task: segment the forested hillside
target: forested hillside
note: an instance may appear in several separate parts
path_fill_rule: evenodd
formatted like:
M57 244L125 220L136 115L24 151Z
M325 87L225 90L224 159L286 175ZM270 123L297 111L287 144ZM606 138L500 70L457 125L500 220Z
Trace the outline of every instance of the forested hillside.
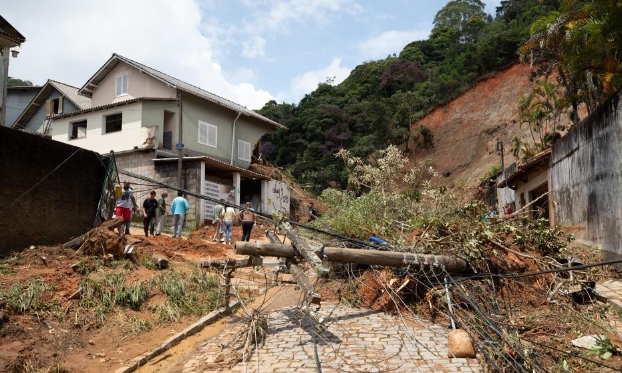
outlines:
M561 2L554 0L503 0L495 15L485 14L483 2L477 0L455 0L450 2L437 13L431 35L427 40L415 41L405 46L400 53L381 60L367 62L356 67L345 81L337 86L329 79L297 104L280 104L270 101L261 109L260 113L285 125L289 129L264 137L261 150L265 159L288 170L295 179L309 190L318 193L329 186L345 186L347 178L342 161L333 156L341 147L350 150L353 155L364 157L391 144L403 144L410 138L410 126L434 108L456 97L483 78L518 61L518 49L530 38L530 26L534 21L559 9ZM438 135L424 126L417 129L416 145L420 150L433 147Z

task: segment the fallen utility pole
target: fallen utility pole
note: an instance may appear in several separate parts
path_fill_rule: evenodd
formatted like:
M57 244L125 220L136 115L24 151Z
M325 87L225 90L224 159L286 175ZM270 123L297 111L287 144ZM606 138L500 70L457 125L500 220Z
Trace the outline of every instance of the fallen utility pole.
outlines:
M314 254L318 257L330 262L351 263L395 267L418 266L433 266L443 267L449 272L459 273L468 271L469 267L467 262L459 258L451 256L435 255L429 255L399 252L344 248L334 247L324 247L315 250ZM300 257L300 255L292 246L280 244L239 242L235 244L234 253L242 255L257 255L290 258Z
M281 222L280 226L290 240L292 244L294 251L304 257L307 261L317 272L319 276L324 276L329 273L329 269L323 265L322 261L315 252L303 239L299 237L297 233L291 226L288 222Z

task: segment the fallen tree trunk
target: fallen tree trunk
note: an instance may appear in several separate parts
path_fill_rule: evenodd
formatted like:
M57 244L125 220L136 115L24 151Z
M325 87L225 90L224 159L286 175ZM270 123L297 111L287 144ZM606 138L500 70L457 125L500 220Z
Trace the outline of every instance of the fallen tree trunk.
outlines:
M469 269L467 262L459 258L451 256L428 255L398 252L357 249L330 247L315 250L315 255L322 258L327 261L332 262L378 265L392 267L421 266L443 266L447 271L457 273L464 272ZM294 248L288 245L257 243L238 242L235 246L234 253L242 255L257 255L293 258L299 255Z
M79 246L83 244L91 231L86 233L67 242L61 245L65 249L70 248L74 248ZM102 227L112 231L120 226L125 222L123 218L119 217L114 219L103 222L99 227Z

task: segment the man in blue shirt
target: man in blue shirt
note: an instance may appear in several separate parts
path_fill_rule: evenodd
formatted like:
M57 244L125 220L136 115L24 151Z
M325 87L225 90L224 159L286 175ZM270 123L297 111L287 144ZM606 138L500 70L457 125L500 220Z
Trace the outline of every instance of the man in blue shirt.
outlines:
M187 200L183 197L183 193L180 189L177 194L178 196L172 201L171 206L171 212L174 216L173 227L173 238L181 238L185 214L189 207Z

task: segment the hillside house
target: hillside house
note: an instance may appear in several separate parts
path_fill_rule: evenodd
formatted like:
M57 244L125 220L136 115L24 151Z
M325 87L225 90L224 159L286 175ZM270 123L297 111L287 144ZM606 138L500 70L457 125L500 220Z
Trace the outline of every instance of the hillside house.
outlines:
M91 99L78 94L78 88L53 80L49 80L35 92L37 93L10 126L15 129L22 129L31 132L49 135L51 122L50 116L59 114L78 111L90 108L91 104ZM84 134L78 131L74 136L81 136Z
M535 219L541 217L547 218L553 225L552 207L551 205L552 201L549 197L549 185L551 185L550 175L551 161L551 149L549 148L520 164L514 163L504 170L503 175L497 183L498 199L502 202L501 208L506 203L510 203L514 211L528 207L527 212L530 218ZM506 187L513 191L513 195L509 199L506 194L500 195Z
M269 213L275 209L289 211L289 189L266 176L249 170L253 153L260 138L266 133L285 127L242 106L118 54L114 55L78 90L78 94L91 99L90 107L73 111L64 110L49 117L52 139L105 154L113 152L119 168L197 193L227 200L238 205L251 200L255 209ZM199 223L212 218L212 204L190 197L189 221ZM145 199L150 188L144 181L121 178L134 183L138 201ZM179 150L183 153L182 181L178 179Z

